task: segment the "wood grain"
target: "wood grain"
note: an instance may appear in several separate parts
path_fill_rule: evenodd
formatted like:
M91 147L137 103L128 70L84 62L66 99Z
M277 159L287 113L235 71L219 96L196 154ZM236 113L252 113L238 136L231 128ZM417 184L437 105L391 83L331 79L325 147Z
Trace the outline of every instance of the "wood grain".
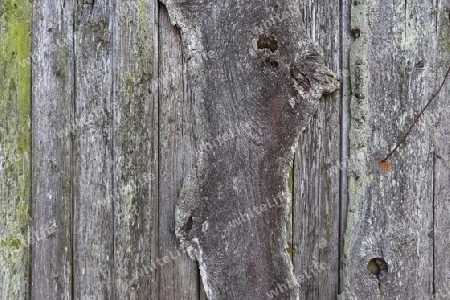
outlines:
M31 12L31 5L29 1L21 0L17 1L0 1L0 8L0 299L28 298L29 284L29 247L32 241L33 232L29 230L30 178L30 158L31 148L30 133L31 87L30 66L31 38L30 34L31 26L29 17Z
M167 9L161 4L159 19L159 34L160 38L159 49L159 90L160 116L159 173L159 259L163 261L158 269L160 289L159 299L198 299L199 295L198 276L198 266L181 248L175 236L175 206L179 195L182 182L188 172L192 167L192 160L195 155L193 141L193 127L194 119L192 109L192 99L187 79L186 64L183 56L180 31L170 23Z
M77 299L112 299L114 295L114 268L115 264L114 235L114 193L113 176L115 155L113 151L113 130L112 73L112 60L113 54L111 29L113 25L111 18L112 14L112 2L101 0L89 2L78 2L75 11L75 85L75 125L77 129L74 138L74 165L73 169L74 183L74 208L73 231L74 249L73 266L74 270L73 297Z
M157 246L158 240L158 132L158 88L155 83L158 79L158 28L157 23L158 6L157 1L116 1L115 5L112 38L114 46L112 69L114 79L111 84L113 91L113 131L114 179L113 184L114 206L114 291L115 299L159 299L158 290L157 272L152 272L151 264L158 256Z
M189 57L188 70L189 79L193 84L195 124L194 130L197 140L195 167L185 179L176 211L176 233L192 257L199 261L203 284L208 297L212 299L243 299L264 298L280 284L290 286L278 298L286 300L297 293L292 287L295 282L287 250L286 229L286 219L289 202L286 182L293 157L293 149L302 127L306 126L317 106L315 102L325 93L332 93L337 88L337 81L331 71L324 66L322 58L317 49L298 25L300 20L299 8L291 8L289 3L274 3L268 0L255 3L226 1L219 5L204 5L199 1L166 1L171 19L181 28L186 57ZM239 214L246 214L238 228L230 226L230 222L238 221ZM277 15L282 17L267 26L257 24L263 20L274 19ZM212 53L214 57L204 59Z
M31 299L71 299L72 287L72 211L73 207L72 186L72 151L74 100L74 80L73 11L74 5L73 1L66 1L65 5L51 1L35 2L33 8L33 87L32 91L33 101L32 131L33 137L33 187L32 192L33 214L33 232L43 232L39 235L44 239L32 245Z
M294 270L298 282L300 299L332 299L338 293L339 273L339 234L340 208L341 144L341 99L343 90L320 100L318 111L300 137L298 149L295 156L294 188L293 253ZM325 61L335 72L339 72L341 66L340 5L339 1L318 1L314 2L302 1L300 6L305 26L310 37L316 42L323 47Z
M450 259L448 252L450 241L450 145L449 101L450 89L450 82L447 81L439 95L434 101L431 107L422 121L424 127L424 131L433 131L434 156L433 169L433 232L429 232L433 237L433 292L437 300L450 298L450 290L449 286L450 278ZM443 1L438 4L436 15L436 25L437 31L428 31L434 33L435 44L430 45L431 51L428 55L427 59L433 62L433 67L435 74L434 80L430 85L430 89L436 89L450 65L450 46L449 42L450 36L450 2Z
M449 219L450 139L448 112L449 81L397 152L390 160L392 170L381 169L378 162L390 151L437 88L450 64L450 5L448 1L352 1L348 0L236 1L164 0L170 10L156 0L35 1L3 0L0 5L0 299L207 299L204 289L211 299L266 299L270 290L274 299L450 299ZM341 91L317 101L323 90L296 99L296 92L315 82L314 70L325 65L341 76ZM240 216L274 198L283 205L249 217L249 222ZM389 268L374 276L367 267L373 257L378 264L384 258ZM201 283L198 265L181 250L175 231L193 256L199 260L203 275ZM322 47L324 60L318 54L310 39ZM287 282L295 278L299 285L290 290ZM290 152L297 139L299 146L294 156Z
M423 119L411 134L406 143L390 161L393 165L392 170L387 172L379 167L379 162L392 148L430 97L441 80L435 70L440 63L440 52L436 50L437 34L442 30L436 22L441 7L419 1L396 2L380 1L372 4L354 2L352 9L352 31L354 35L351 58L352 64L352 92L350 137L349 206L348 229L346 235L344 281L344 295L358 299L375 298L401 298L430 299L433 293L433 282L437 282L433 274L433 217L434 177L436 173L433 154L434 142L429 130L436 125ZM388 271L377 275L371 274L367 269L368 262L373 258L383 258L388 265ZM438 285L442 287L442 277Z

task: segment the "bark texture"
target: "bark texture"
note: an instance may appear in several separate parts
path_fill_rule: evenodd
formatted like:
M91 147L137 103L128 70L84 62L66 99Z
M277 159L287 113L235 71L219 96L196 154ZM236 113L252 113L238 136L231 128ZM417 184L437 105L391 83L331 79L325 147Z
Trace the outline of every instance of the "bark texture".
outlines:
M255 2L165 1L172 21L181 28L185 53L189 60L188 72L194 96L195 132L197 143L195 167L184 181L176 212L176 233L192 257L198 260L205 290L210 299L251 299L264 297L280 283L293 287L296 283L288 253L285 224L288 214L289 193L287 187L287 179L299 135L317 108L317 100L325 93L331 93L339 87L336 77L325 65L319 50L298 25L301 19L296 1L285 3L266 1ZM271 19L274 14L281 16L278 21L268 26L258 27L259 21ZM297 294L295 289L290 288L278 298L287 299ZM233 228L234 223L240 219L243 223Z

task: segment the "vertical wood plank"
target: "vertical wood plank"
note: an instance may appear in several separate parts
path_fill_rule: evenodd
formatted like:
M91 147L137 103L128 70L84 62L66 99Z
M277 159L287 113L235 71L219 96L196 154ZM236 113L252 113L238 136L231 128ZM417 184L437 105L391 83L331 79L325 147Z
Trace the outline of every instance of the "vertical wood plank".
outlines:
M433 232L434 239L433 250L433 272L434 284L433 289L436 299L446 299L450 298L450 259L449 255L450 233L450 136L449 106L450 81L447 81L432 107L427 113L427 117L425 120L426 130L430 130L434 127L434 171L433 178L434 190L433 205L434 209ZM436 52L440 54L432 58L436 67L436 80L434 84L435 90L450 66L450 3L447 1L439 1L436 10L436 31L437 35Z
M158 210L158 91L157 47L158 31L157 23L158 3L153 0L142 1L133 0L116 2L113 34L115 47L114 58L114 136L115 169L114 196L114 225L115 299L161 299L158 295L157 271L152 270L152 264L159 254L157 250Z
M339 270L340 174L341 164L341 92L323 98L320 103L318 112L301 136L295 160L294 183L293 260L296 277L299 284L299 291L300 299L333 299L338 292ZM340 49L341 45L340 34L340 1L301 1L301 7L305 27L311 38L323 48L325 60L330 67L338 73L341 66Z
M29 222L30 178L30 93L31 89L30 66L30 21L31 5L29 1L23 0L6 0L0 2L0 299L23 299L28 297L28 287L29 247L31 240L28 228Z
M433 145L427 122L420 122L412 132L407 141L390 160L394 167L389 171L380 168L379 163L399 140L414 118L431 96L440 80L434 72L434 61L440 54L435 51L436 39L436 4L420 1L380 1L371 3L353 2L352 13L352 31L354 38L351 57L352 88L350 142L351 159L349 166L349 212L346 239L344 269L344 299L353 298L361 299L374 298L431 299L433 291ZM369 265L376 274L369 272ZM381 267L385 268L380 271L374 269ZM372 259L379 259L369 264Z
M181 187L182 181L191 167L194 154L193 149L193 127L194 119L192 113L192 106L190 92L187 82L185 64L183 60L180 31L170 24L168 13L166 7L161 4L160 15L160 55L159 60L160 68L159 73L160 129L160 143L159 148L160 156L159 203L159 259L163 262L159 268L160 290L160 299L199 299L199 284L197 266L180 248L175 235L175 207Z
M67 1L63 3L51 1L34 2L33 13L33 109L32 127L33 131L33 190L33 230L41 240L32 245L32 250L31 299L71 299L72 269L71 225L72 195L71 189L72 135L74 83L73 30L73 1Z
M114 237L114 207L112 174L114 170L113 138L112 131L113 116L111 99L112 69L112 57L111 22L112 2L107 0L77 2L77 7L75 13L75 46L76 68L75 107L75 123L76 129L74 149L74 274L74 299L113 299Z
M341 43L340 53L341 57L341 70L340 75L341 93L341 161L338 167L340 171L340 212L339 245L339 295L342 291L343 287L343 272L344 238L347 224L348 202L348 172L349 150L349 137L350 119L351 115L350 111L351 89L350 64L350 54L352 38L351 37L351 14L352 0L340 0L341 29L340 27Z

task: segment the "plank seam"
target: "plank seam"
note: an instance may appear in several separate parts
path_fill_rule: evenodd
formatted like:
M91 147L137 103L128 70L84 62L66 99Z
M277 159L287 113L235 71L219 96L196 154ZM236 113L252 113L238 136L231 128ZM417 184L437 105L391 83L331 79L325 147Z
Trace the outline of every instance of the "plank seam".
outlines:
M156 206L156 221L155 223L157 227L155 239L155 243L157 246L156 257L160 257L161 252L160 245L160 179L160 156L160 151L161 129L160 121L161 119L160 105L161 101L160 96L160 77L161 61L160 57L161 47L161 8L160 10L162 4L159 0L155 0L155 18L157 19L156 38L156 45L155 49L156 51L155 55L156 59L156 71L157 79L158 84L154 85L156 86L157 112L157 145L156 149L157 155L156 162L157 160L157 184L156 191L157 189ZM161 286L160 287L161 279L161 272L158 272L158 269L154 269L158 276L155 276L158 281L156 285L157 287L157 298L159 299L160 292Z
M115 272L116 274L115 265L115 198L116 190L115 173L116 169L115 164L116 161L115 156L115 97L115 41L115 0L111 0L110 5L110 29L111 27L110 35L111 43L110 58L111 62L110 63L111 71L110 78L111 82L110 87L110 123L111 145L111 193L110 191L112 216L111 218L113 234L112 233L112 238L111 273L111 279L112 297L114 300L116 295L115 280L116 279ZM92 0L92 9L94 9L94 0Z
M75 200L74 193L75 195L74 186L75 186L74 182L75 156L74 157L75 149L75 145L74 138L75 140L76 116L76 98L77 86L76 73L77 69L76 50L76 40L75 36L76 28L76 17L77 3L73 1L72 22L72 43L73 65L73 92L71 101L72 103L72 111L70 115L71 119L70 138L70 172L69 176L70 180L70 239L71 242L70 247L71 280L70 278L71 285L70 290L71 294L71 298L74 299L75 295L75 266L74 262L75 240L74 228L75 224Z
M435 235L434 233L437 226L436 227L435 210L435 201L436 189L435 191L436 183L436 156L435 149L432 154L432 208L432 216L433 232L432 253L432 295L436 295L436 286L435 282L436 276L436 267L435 269L436 261L436 244Z

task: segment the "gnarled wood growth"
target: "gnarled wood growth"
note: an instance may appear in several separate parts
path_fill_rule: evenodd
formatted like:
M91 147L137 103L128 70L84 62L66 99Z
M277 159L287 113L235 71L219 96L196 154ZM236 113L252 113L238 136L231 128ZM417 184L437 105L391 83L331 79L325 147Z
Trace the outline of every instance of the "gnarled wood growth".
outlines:
M280 283L293 287L296 282L287 251L285 227L288 199L287 178L299 135L316 109L319 97L337 89L338 83L336 77L324 64L318 49L300 27L300 13L296 1L283 2L261 1L165 1L173 22L181 28L185 52L188 57L188 72L194 95L195 131L197 139L196 164L189 176L185 179L176 211L176 233L192 257L198 260L206 293L210 299L250 299L263 298ZM261 21L270 19L279 16L277 21L267 26L257 27ZM292 289L281 295L279 299L288 299L297 293Z

